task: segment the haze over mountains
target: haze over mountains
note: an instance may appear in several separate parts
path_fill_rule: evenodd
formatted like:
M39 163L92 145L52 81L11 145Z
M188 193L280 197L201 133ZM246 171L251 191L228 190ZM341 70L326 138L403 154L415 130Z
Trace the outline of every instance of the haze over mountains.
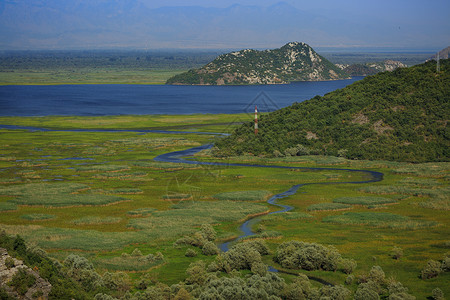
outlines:
M92 0L88 1L78 0L57 1L53 0L8 0L0 2L0 50L21 49L50 49L141 48L145 49L168 48L272 48L293 40L303 40L314 46L361 46L416 47L441 48L449 39L449 24L439 11L432 22L426 22L430 9L421 10L423 19L417 19L408 12L417 6L416 2L403 6L395 2L383 11L383 15L366 11L356 14L349 12L339 13L328 11L325 7L320 10L310 10L307 3L303 10L298 3L294 6L284 2L276 3L272 5L249 5L235 4L227 7L171 6L155 8L146 0Z

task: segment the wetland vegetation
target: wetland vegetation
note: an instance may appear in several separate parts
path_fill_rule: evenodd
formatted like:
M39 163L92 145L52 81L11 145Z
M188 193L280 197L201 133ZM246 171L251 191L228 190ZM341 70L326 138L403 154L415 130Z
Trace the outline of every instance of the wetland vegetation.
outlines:
M213 157L209 149L196 155L195 160L252 164L288 166L288 169L268 169L255 167L192 165L156 162L151 159L161 154L213 142L218 138L212 134L119 132L32 131L21 129L0 129L0 221L2 231L0 245L28 263L39 266L40 274L54 284L53 298L73 297L77 299L112 296L145 299L155 296L167 297L229 298L233 294L292 299L300 293L310 299L333 295L336 300L376 293L383 297L413 295L419 299L430 297L437 287L445 296L450 294L448 285L449 217L448 183L450 164L446 162L416 164L401 162L354 160L320 156L303 156L267 157L250 155L221 158ZM165 126L169 129L183 125L186 131L194 131L199 123L201 131L218 132L230 130L224 123L234 121L235 115L200 115L194 116L33 117L1 117L0 123L64 129L87 128L116 128L139 129ZM259 215L251 225L257 236L236 243L227 253L218 253L214 245L240 235L238 227L242 221ZM296 194L279 201L293 207L293 211L277 214L266 214L279 209L264 202L267 197L285 191L296 183L334 183L302 186ZM361 173L344 171L338 168L372 170L384 173L384 181L364 184L334 184L340 182L360 181L365 179ZM309 250L328 259L328 263L302 260L301 255ZM331 167L327 170L293 169L295 167ZM323 285L306 277L318 278L334 286ZM267 272L267 265L276 267L281 273ZM228 290L230 285L239 291ZM88 283L83 290L78 286Z

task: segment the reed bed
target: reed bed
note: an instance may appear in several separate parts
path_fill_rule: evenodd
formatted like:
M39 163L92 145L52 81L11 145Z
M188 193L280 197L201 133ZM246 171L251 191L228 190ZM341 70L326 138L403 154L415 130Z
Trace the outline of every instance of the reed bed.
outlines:
M351 205L339 203L316 203L318 204L313 204L307 207L307 210L310 211L323 211L342 210L351 209L352 207Z
M432 227L438 225L438 222L431 221L413 220L408 217L390 213L384 212L349 212L339 215L326 216L322 221L326 223L342 224L351 225L365 225L373 227L379 227L395 229L408 229L412 230L417 229Z
M0 195L16 196L15 198L8 201L20 205L37 205L49 207L80 206L81 205L105 205L120 202L126 200L126 199L120 197L107 195L85 194L78 194L76 193L89 188L89 186L83 184L66 182L64 183L32 183L28 184L11 186L4 188L0 188Z
M339 204L360 205L368 206L373 205L379 205L396 203L397 201L393 199L381 197L360 196L358 197L342 197L334 199L333 198L333 203Z
M271 194L271 192L264 190L245 190L247 191L242 191L226 192L217 194L213 196L215 198L222 201L263 201L267 199Z

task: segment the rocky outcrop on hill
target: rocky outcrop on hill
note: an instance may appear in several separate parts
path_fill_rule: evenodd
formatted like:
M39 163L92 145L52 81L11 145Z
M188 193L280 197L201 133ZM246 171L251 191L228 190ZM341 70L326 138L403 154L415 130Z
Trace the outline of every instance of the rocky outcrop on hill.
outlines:
M291 42L278 49L261 51L248 49L221 55L210 63L199 69L194 69L184 73L174 76L167 81L167 84L208 85L239 85L272 84L285 84L294 81L315 81L334 80L348 78L347 74L326 59L319 55L308 45L304 43Z
M337 65L338 67L352 76L364 76L373 75L380 72L388 71L392 71L398 68L404 68L408 66L398 61L387 60L382 62L374 62L363 64L354 64L350 65L340 64Z
M47 299L52 287L52 285L38 274L37 270L34 270L27 266L20 260L14 258L9 255L6 249L0 247L0 289L3 289L10 296L20 299ZM25 278L18 278L21 276ZM19 284L21 288L18 288Z

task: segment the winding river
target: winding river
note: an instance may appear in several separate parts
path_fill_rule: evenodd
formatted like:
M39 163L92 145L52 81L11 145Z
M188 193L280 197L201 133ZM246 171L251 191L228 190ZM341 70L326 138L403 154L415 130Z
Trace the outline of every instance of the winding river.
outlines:
M154 158L155 161L177 163L202 165L225 166L257 167L266 168L291 169L314 170L312 171L328 170L343 171L360 173L366 178L360 181L340 182L323 182L299 184L293 186L286 191L272 196L267 202L270 204L280 207L280 210L271 212L269 214L281 213L289 211L293 209L293 206L284 205L277 203L278 200L295 194L299 188L308 185L352 184L359 184L377 182L383 180L383 173L367 170L346 169L338 168L318 168L298 167L251 164L228 163L214 162L205 162L185 159L185 157L193 156L195 154L205 149L209 149L214 145L208 144L181 151L179 151L163 154ZM228 251L230 244L242 238L251 236L257 234L251 230L252 224L257 221L258 217L256 217L248 220L242 224L239 227L243 234L235 239L221 244L218 246L224 252ZM271 271L275 271L277 270L272 268Z

